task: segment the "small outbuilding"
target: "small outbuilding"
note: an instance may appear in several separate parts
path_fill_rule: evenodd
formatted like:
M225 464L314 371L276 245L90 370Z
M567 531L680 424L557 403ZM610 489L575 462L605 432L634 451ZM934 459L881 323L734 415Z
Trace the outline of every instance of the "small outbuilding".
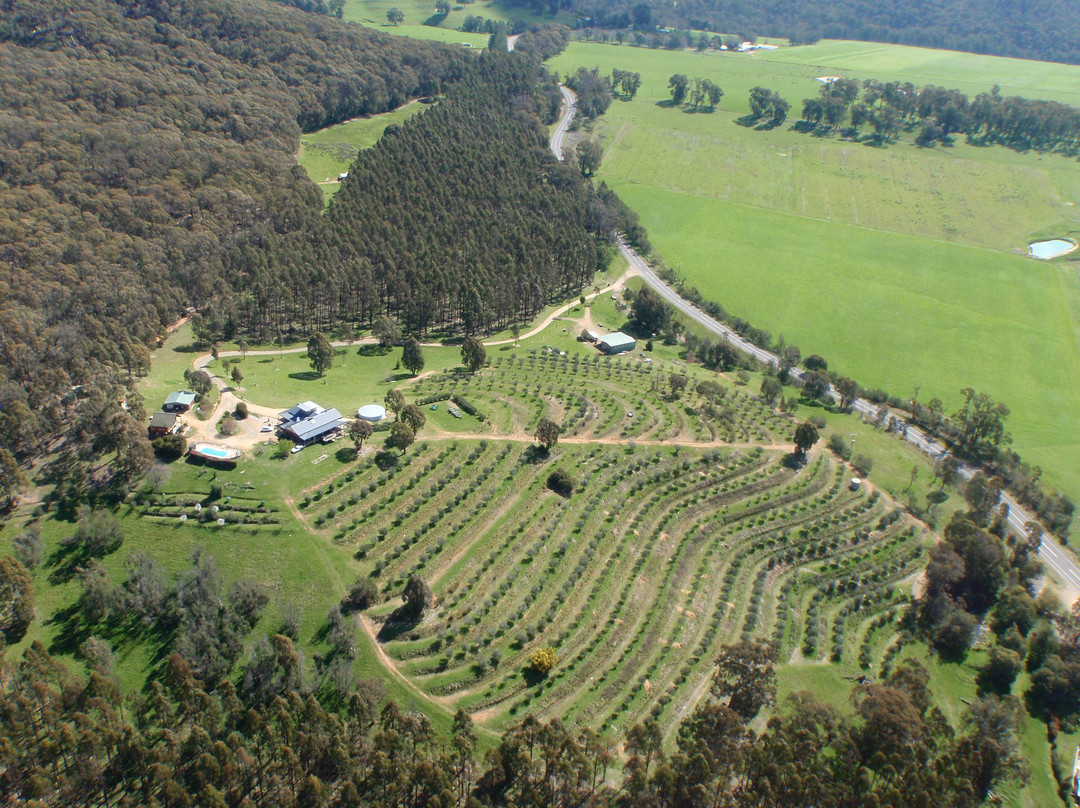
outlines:
M152 414L148 428L148 435L150 439L179 433L183 427L183 421L176 413L157 412Z
M198 397L194 392L186 391L178 391L170 394L167 398L162 406L163 411L171 413L181 413L189 411L196 401Z
M606 335L598 340L597 345L603 353L611 355L622 353L634 350L637 341L632 337L621 332L615 332Z
M359 408L356 415L359 419L375 423L382 421L386 415L386 411L383 406L375 404L369 404Z
M596 343L599 338L597 334L592 331L588 329L584 329L581 333L582 340L591 343Z

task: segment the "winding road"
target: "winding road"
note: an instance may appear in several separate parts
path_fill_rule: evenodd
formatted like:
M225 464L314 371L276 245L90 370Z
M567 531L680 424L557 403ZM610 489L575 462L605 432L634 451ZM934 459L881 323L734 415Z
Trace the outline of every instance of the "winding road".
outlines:
M680 295L663 281L638 253L620 236L618 240L618 249L634 271L672 306L688 318L763 364L779 367L779 359L776 355L751 343ZM1080 594L1080 568L1074 555L1051 534L1045 533L1039 552L1041 559L1057 576L1074 599ZM564 159L562 149L566 133L576 113L576 96L568 87L561 86L564 102L562 114L551 137L550 146L552 153L560 162ZM1020 537L1028 534L1027 524L1037 520L1011 495L1005 491L999 500L1008 507L1008 524ZM905 439L933 460L939 459L947 454L947 448L928 436L916 426L908 424L904 434ZM878 418L881 407L862 398L855 400L853 410L861 415L874 419ZM964 480L969 480L976 472L975 468L962 464L957 471ZM794 367L789 375L798 385L802 382L804 371ZM838 402L840 397L835 388L830 388L829 396Z

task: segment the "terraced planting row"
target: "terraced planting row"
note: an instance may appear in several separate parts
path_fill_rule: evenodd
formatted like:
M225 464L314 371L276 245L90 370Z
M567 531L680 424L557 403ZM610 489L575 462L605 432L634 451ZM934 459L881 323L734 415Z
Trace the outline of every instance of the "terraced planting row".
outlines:
M435 592L437 604L422 622L384 645L403 673L433 697L470 710L482 721L497 728L529 712L619 732L651 712L669 729L705 688L719 644L741 637L775 637L785 657L856 660L868 667L886 660L901 597L895 584L920 564L922 537L876 494L847 489L845 469L821 452L800 470L790 469L784 453L762 447L713 449L561 443L546 462L536 463L527 444L490 439L420 444L394 469L381 470L373 463L356 467L308 492L303 511L313 526L368 560L385 596L395 598L411 573L421 573ZM535 682L526 672L526 656L537 647L554 647L560 662L547 677ZM570 470L579 484L567 500L546 489L546 479L555 466ZM385 619L396 600L370 611L373 620Z
M564 436L581 437L740 443L771 443L790 440L791 421L746 393L722 383L722 398L710 403L694 392L692 379L685 393L675 399L669 388L670 373L684 374L684 368L626 358L569 354L551 349L538 349L523 355L497 356L488 368L473 376L452 370L418 380L409 393L424 404L459 396L474 406L497 433L530 433L542 416L560 422Z
M221 487L212 486L209 492L198 492L148 493L140 496L141 516L153 522L177 525L181 524L217 526L225 524L250 528L275 527L281 523L280 512L265 500L256 498L248 493L247 487L232 493L225 493Z

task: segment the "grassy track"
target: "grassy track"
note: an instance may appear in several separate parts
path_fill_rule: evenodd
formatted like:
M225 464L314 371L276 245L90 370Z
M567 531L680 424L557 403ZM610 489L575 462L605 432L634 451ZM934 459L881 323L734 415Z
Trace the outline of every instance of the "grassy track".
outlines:
M565 74L580 66L640 70L644 84L634 101L615 101L595 130L607 149L601 175L640 215L661 257L707 296L741 317L827 358L835 369L905 397L919 384L922 397L937 396L954 406L961 386L985 390L1009 405L1016 450L1075 498L1080 497L1080 442L1069 415L1080 405L1080 290L1075 262L1038 263L1018 256L1031 236L1077 232L1074 202L1080 199L1080 166L1064 158L958 145L951 149L919 150L907 140L884 149L794 133L785 125L768 133L735 124L748 110L746 92L761 83L791 100L796 115L802 99L816 93L819 75L850 75L959 85L959 79L1021 93L1041 85L1029 76L1054 75L1046 94L1065 100L1080 100L1080 69L892 46L834 43L748 55L702 54L574 43L550 65ZM727 93L715 113L689 113L666 106L668 77L676 72L714 79ZM946 80L955 68L958 82Z

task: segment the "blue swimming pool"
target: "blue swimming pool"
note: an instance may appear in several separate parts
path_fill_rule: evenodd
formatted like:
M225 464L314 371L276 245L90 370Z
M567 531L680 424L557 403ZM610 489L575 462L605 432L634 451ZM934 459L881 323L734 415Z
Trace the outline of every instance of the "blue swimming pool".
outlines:
M196 444L192 449L192 453L208 458L220 460L228 460L235 459L239 453L234 450L207 444Z

